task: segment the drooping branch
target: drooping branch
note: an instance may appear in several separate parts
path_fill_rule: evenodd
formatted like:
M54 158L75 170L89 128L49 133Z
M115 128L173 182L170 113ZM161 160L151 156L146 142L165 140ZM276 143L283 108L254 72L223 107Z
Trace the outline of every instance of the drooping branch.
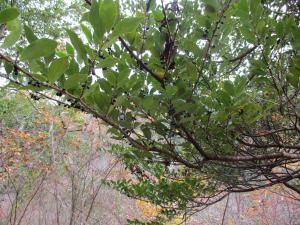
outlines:
M44 82L40 84L42 85L41 86L57 91L72 99L73 99L78 103L84 108L86 112L90 113L96 117L100 118L102 120L113 127L120 131L130 142L137 147L141 148L140 144L135 141L127 134L126 129L124 129L117 125L107 117L107 116L100 113L95 110L87 105L83 100L70 93L66 90L57 86L57 85ZM28 71L17 64L16 64L14 60L9 57L4 55L5 54L0 53L0 59L4 60L7 62L12 64L17 70L21 72L29 78L33 80L34 81L38 81L38 79L32 74Z
M175 154L156 147L152 147L145 145L139 141L131 137L127 130L114 122L108 117L92 108L83 101L82 98L79 98L74 95L70 93L66 90L57 86L57 85L44 82L40 85L59 92L72 99L82 106L85 112L89 113L98 118L99 118L106 123L119 131L129 142L134 147L141 150L149 152L156 152L171 158L174 160L179 162L188 167L196 169L200 167L199 166L188 161ZM0 60L5 60L5 61L14 65L17 70L21 72L34 81L39 81L36 77L28 71L17 64L16 64L14 60L9 57L4 55L5 54L0 53Z

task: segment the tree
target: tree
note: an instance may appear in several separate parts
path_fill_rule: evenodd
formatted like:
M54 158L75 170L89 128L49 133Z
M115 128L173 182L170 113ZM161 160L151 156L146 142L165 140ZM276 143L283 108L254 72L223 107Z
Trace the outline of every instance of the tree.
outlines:
M300 194L299 180L300 174L299 167L300 153L299 136L300 128L299 75L300 65L299 50L300 46L299 5L296 1L245 0L187 1L157 2L153 0L139 1L135 4L129 1L120 2L111 0L93 1L85 0L86 9L82 17L81 34L71 29L65 29L70 41L65 44L48 38L37 38L33 32L24 32L29 44L16 48L21 57L8 57L15 48L5 54L3 45L0 56L6 70L5 78L11 82L6 86L31 90L34 99L45 98L64 106L78 109L104 121L115 139L121 140L120 144L112 146L112 152L122 158L127 167L135 177L131 180L122 180L109 183L130 196L149 201L161 207L160 212L168 218L180 213L192 213L216 202L233 192L248 192L280 183ZM0 12L0 22L10 28L18 19L18 9L7 8Z
M38 36L42 36L46 35L55 38L62 38L64 34L63 30L64 26L70 26L74 23L78 23L79 19L78 18L80 14L80 0L72 0L67 3L62 0L47 1L43 0L5 0L0 3L0 9L3 9L7 7L15 7L19 9L20 15L20 19L24 25L29 26ZM29 32L26 26L24 26L25 32ZM2 36L0 30L0 37Z
M79 111L54 106L45 101L34 102L25 91L12 92L0 89L0 204L0 224L9 224L13 225L22 224L53 224L54 220L58 224L76 224L80 223L91 224L125 224L127 218L140 218L139 208L134 199L130 199L110 188L105 187L103 180L119 177L125 177L128 172L120 165L120 161L104 151L106 144L105 127L96 119Z

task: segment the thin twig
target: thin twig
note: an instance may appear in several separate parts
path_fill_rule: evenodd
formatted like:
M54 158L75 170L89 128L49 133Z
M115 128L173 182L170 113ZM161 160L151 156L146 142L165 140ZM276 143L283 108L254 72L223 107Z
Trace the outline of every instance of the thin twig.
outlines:
M230 194L228 194L225 206L222 218L222 221L221 225L224 225L225 217L228 205L229 199Z

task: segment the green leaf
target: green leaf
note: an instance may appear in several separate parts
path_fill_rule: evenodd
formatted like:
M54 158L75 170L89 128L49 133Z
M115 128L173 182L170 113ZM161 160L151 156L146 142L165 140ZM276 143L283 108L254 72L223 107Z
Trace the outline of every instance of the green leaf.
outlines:
M219 9L220 5L220 4L218 0L204 0L206 12L210 13L214 13Z
M110 101L109 97L105 94L101 92L97 91L94 95L94 100L99 110L103 111L107 110L108 106L110 102Z
M114 105L117 106L123 106L127 104L128 102L127 98L125 96L121 95L122 96L118 96Z
M266 24L265 21L261 20L257 23L257 24L256 28L257 32L262 33L266 33L264 32L266 28Z
M201 56L202 51L196 43L197 42L193 39L187 39L182 41L182 45L183 49L191 52L196 56L194 57L198 57Z
M294 48L298 50L300 50L300 29L298 28L294 28L292 32L293 34L293 41L292 43Z
M99 79L98 82L100 86L100 87L104 92L109 93L111 92L111 87L108 81L104 79Z
M115 26L114 31L112 35L114 37L124 34L132 32L135 32L138 27L139 26L142 21L143 23L144 18L142 17L129 17L131 18L126 18L122 20Z
M166 91L167 96L171 96L170 97L176 94L177 90L178 90L177 86L167 86Z
M29 43L31 43L36 40L38 39L35 35L31 29L31 28L26 25L24 25L25 34L26 38L27 39Z
M88 22L90 18L90 16L89 12L85 12L84 14L83 12L80 22L87 21ZM94 0L93 2L95 2Z
M103 0L100 5L99 13L100 19L101 22L104 27L106 32L108 32L111 30L115 23L118 17L118 5L115 1L111 0Z
M8 48L15 44L20 37L22 32L22 25L20 21L21 20L16 19L8 22L7 23L7 28L10 32L10 33L5 39L1 47L4 48Z
M236 95L235 94L235 89L233 83L230 81L228 80L224 82L224 89L226 92L232 96Z
M92 35L88 27L83 24L80 24L82 30L86 37L88 41L88 42L92 42Z
M60 78L65 72L68 68L68 57L65 57L61 58L54 60L51 64L48 72L47 75L49 82L52 83Z
M235 85L235 90L236 94L234 95L238 96L242 94L247 84L248 80L246 77L238 77L235 81L236 87Z
M280 21L276 24L275 29L276 33L280 39L281 38L284 36L285 32L285 30L284 25L282 21Z
M286 76L287 81L293 86L296 88L298 87L299 81L299 77L298 75L294 75L290 74Z
M103 39L103 36L105 32L105 28L103 22L100 17L99 13L100 7L98 2L94 0L92 3L89 15L89 20L94 30L94 35L95 35L97 40L95 40L95 42Z
M236 5L236 9L235 13L239 18L240 16L241 21L243 24L247 24L249 23L248 18L249 20L249 9L247 0L239 0L237 4Z
M220 122L223 122L228 118L228 114L224 111L219 111L216 115L216 120Z
M242 34L246 40L247 42L252 43L254 43L252 44L256 43L256 39L254 34L248 27L244 26L240 28L240 30Z
M12 20L16 19L18 17L19 13L18 9L11 7L13 8L8 8L1 11L0 14L0 23L5 23Z
M144 135L147 139L151 139L151 134L152 136L151 131L149 128L150 127L145 126L141 126L141 129Z
M13 70L13 65L12 64L7 62L8 61L4 61L4 66L6 73L6 74L10 74Z
M75 60L76 59L72 58L69 64L68 69L66 72L68 75L74 74L78 74L79 72L79 66Z
M143 100L142 105L146 111L147 110L153 109L154 100L152 96L146 96Z
M263 7L261 3L261 0L249 0L249 5L251 17L251 19L255 24L260 20L261 22L260 18L263 12Z
M41 57L45 57L50 55L54 53L57 46L57 42L53 40L45 38L44 38L33 41L28 47L24 48L21 54L21 60L31 60L36 59Z
M231 99L230 95L226 92L221 90L219 90L215 93L217 93L217 97L219 98L221 102L225 104L227 106L229 106L231 103Z
M66 45L66 50L68 54L74 56L74 49L71 44L67 42Z
M71 30L67 29L66 30L70 38L72 44L76 50L80 58L84 61L88 60L87 59L87 52L84 45L82 41L77 35L76 33Z
M80 87L80 83L81 84L87 81L88 78L86 74L75 74L77 75L72 75L69 79L65 81L64 86L65 89L76 89Z
M98 66L102 68L105 67L111 67L116 65L119 61L118 59L112 57L108 57L100 61L98 65L100 65Z

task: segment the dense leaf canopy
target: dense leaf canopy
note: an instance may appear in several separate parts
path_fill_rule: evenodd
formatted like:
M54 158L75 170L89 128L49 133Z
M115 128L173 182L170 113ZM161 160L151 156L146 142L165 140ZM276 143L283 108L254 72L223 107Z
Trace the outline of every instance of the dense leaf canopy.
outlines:
M16 8L5 8L0 13L0 21L10 32L3 41L0 58L6 71L5 78L10 81L7 86L31 91L33 96L48 99L66 107L76 108L101 119L110 127L109 131L115 139L121 140L120 144L112 147L112 152L122 158L127 167L135 176L136 180L125 180L109 183L130 196L145 199L162 207L162 213L170 217L181 212L191 213L216 202L232 192L246 192L281 183L299 193L300 129L300 101L299 97L300 55L299 3L295 0L218 0L157 2L153 0L121 3L111 0L93 1L85 0L80 31L66 27L65 32L69 38L61 42L47 38L37 38L30 28L26 26L23 33ZM29 43L15 48L14 44L23 34ZM19 57L13 58L8 55L15 55L17 50Z

